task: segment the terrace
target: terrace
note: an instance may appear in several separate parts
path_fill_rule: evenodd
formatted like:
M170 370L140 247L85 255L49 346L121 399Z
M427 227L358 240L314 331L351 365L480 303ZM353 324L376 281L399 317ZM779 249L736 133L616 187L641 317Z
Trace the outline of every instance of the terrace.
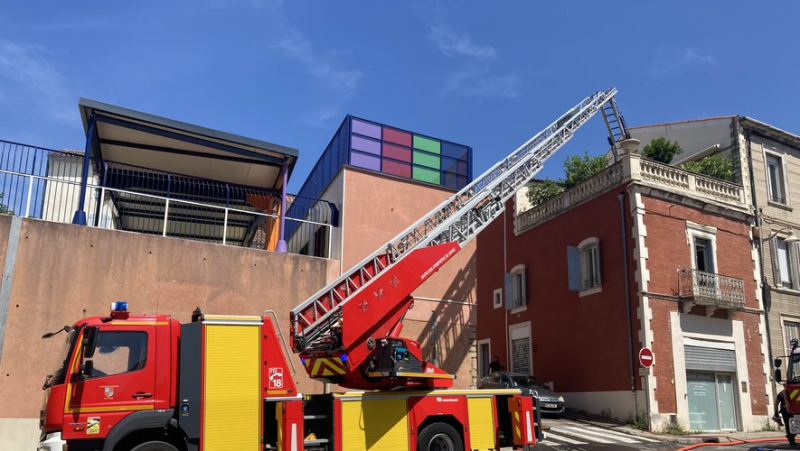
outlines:
M194 177L111 161L91 158L83 197L87 226L274 251L278 247L282 191ZM2 207L8 214L63 223L72 223L81 199L84 159L83 152L60 151L0 140L0 188L3 194ZM329 237L338 220L338 212L335 205L325 201L286 194L286 210L303 211L303 217L285 216L284 221L293 231L287 237L287 252L328 257L331 251L325 246L310 248L309 243Z

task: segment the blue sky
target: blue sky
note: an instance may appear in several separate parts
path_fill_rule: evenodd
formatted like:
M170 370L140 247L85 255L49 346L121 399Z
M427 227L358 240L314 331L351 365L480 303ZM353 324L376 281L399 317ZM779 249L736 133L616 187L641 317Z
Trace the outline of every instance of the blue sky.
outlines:
M800 135L800 34L797 30L800 2L640 2L429 2L220 0L108 2L78 1L3 2L0 8L0 139L59 149L82 149L85 141L76 103L80 96L300 149L300 157L289 190L296 192L346 113L473 146L476 176L588 94L614 85L619 89L618 102L630 126L731 114L747 115ZM564 157L586 151L596 155L606 150L604 125L598 116L578 133L574 140L549 161L540 176L561 177Z

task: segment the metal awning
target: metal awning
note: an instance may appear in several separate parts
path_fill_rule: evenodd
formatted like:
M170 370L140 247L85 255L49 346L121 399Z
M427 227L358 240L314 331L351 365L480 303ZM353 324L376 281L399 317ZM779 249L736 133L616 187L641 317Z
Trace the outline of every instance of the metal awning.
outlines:
M283 188L281 171L285 161L290 175L298 157L299 150L160 117L88 99L80 98L79 105L85 133L89 131L89 118L93 116L96 122L94 137L90 136L93 156L97 162L110 161L165 172L253 187L277 190Z

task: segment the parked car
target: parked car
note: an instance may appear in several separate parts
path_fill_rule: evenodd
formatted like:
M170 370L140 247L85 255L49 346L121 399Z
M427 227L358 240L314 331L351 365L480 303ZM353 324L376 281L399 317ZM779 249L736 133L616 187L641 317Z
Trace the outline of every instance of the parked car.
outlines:
M543 413L548 413L560 415L564 413L565 407L564 398L531 375L527 375L519 373L503 372L494 372L480 379L478 383L478 388L483 389L514 388L521 389L523 393L537 397L539 401L539 406Z

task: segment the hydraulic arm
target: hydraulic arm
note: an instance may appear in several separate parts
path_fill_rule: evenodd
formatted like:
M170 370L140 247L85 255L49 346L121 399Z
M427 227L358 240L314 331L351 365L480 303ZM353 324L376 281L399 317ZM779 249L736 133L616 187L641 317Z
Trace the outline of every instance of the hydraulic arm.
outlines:
M567 142L577 130L607 103L612 101L616 88L590 95L512 153L340 277L291 311L292 349L299 354L310 377L326 379L345 387L361 389L419 386L428 387L451 387L453 377L423 359L418 342L399 337L400 324L406 310L414 304L411 293L447 262L464 246L503 212L505 202L534 177L545 161Z

